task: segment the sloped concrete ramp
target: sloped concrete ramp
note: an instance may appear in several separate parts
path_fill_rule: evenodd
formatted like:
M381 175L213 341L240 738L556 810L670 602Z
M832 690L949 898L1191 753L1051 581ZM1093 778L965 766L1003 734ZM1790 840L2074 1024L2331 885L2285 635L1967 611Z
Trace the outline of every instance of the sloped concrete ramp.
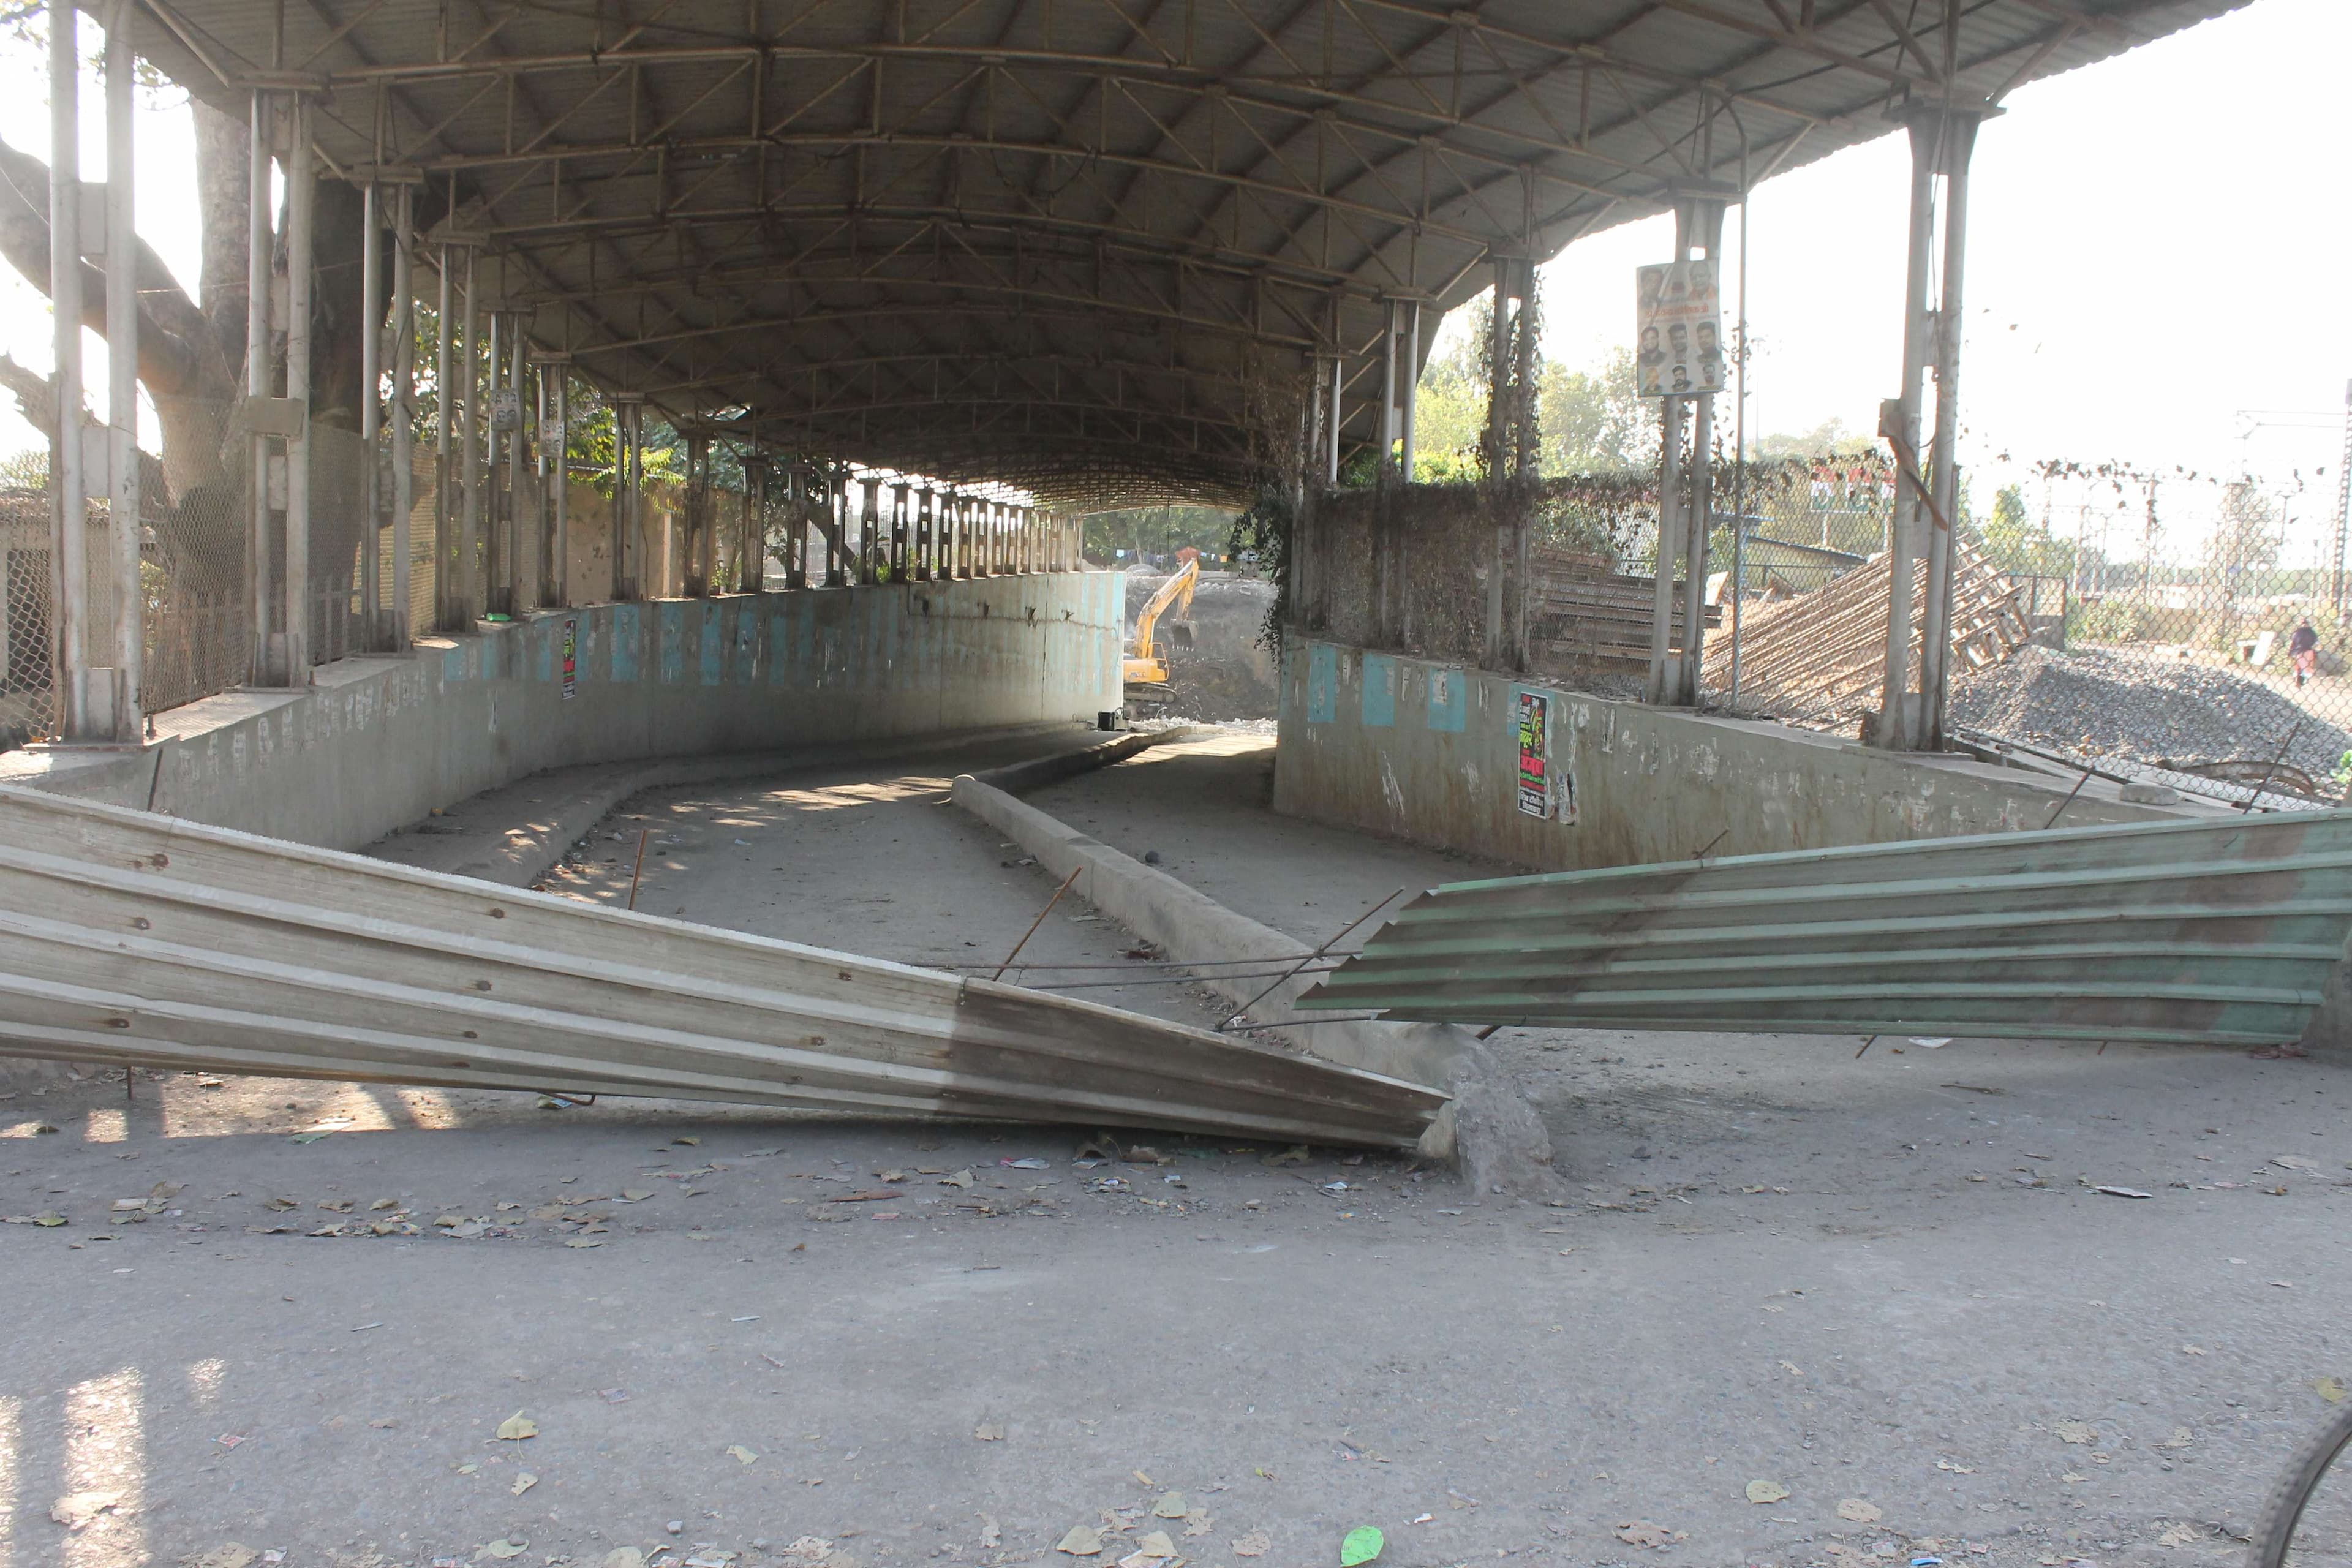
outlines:
M878 1115L1061 1121L1411 1148L1446 1100L1439 1090L1160 1020L1002 984L501 888L109 805L0 787L0 1055L352 1081L694 1099Z

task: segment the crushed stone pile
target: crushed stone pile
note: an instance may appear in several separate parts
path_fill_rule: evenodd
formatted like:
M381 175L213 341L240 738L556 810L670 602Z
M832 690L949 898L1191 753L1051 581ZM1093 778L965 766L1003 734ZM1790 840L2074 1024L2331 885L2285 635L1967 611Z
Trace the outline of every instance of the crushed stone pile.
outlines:
M2323 780L2332 774L2344 753L2352 748L2352 733L2309 712L2269 685L2230 670L2178 659L2147 658L2097 650L2067 652L2028 646L2006 663L1954 679L1950 711L1956 724L2092 757L2115 756L2146 763L2273 758L2291 728L2303 721L2284 759Z

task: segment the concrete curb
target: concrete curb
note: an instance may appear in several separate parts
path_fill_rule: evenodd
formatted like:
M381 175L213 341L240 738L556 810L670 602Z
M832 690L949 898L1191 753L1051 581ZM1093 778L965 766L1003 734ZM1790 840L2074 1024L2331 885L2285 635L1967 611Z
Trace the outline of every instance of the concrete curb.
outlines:
M1480 1190L1536 1195L1549 1188L1550 1140L1531 1110L1475 1037L1454 1026L1373 1022L1339 1022L1271 1031L1286 1041L1326 1059L1449 1090L1454 1097L1422 1140L1423 1154L1458 1161ZM950 791L954 803L1017 843L1056 878L1079 872L1074 891L1129 930L1172 952L1211 960L1289 960L1300 952L1299 940L1239 914L1178 879L1071 828L979 775L957 777ZM1239 1005L1250 1002L1264 982L1204 979L1201 983ZM1312 980L1286 981L1255 1005L1260 1010L1288 1009ZM1069 754L1105 766L1156 742L1138 736L1141 743L1121 750L1118 742Z

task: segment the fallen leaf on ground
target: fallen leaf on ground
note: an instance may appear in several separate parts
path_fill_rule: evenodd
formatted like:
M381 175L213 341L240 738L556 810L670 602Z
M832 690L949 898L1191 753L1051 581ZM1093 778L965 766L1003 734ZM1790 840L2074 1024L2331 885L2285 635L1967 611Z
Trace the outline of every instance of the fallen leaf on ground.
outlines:
M1081 1556L1098 1554L1102 1548L1102 1533L1095 1527L1081 1525L1072 1528L1056 1545L1055 1550L1064 1553Z
M1769 1504L1783 1500L1790 1495L1789 1489L1777 1482L1767 1479L1754 1479L1746 1484L1745 1493L1748 1501L1754 1504Z
M1193 1537L1206 1534L1212 1527L1211 1516L1205 1508L1194 1507L1189 1510L1185 1517L1185 1536Z
M2331 1403L2340 1403L2346 1398L2347 1386L2343 1381L2332 1375L2319 1377L2314 1384L2315 1391L2326 1400Z
M484 1545L477 1554L478 1561L484 1556L499 1560L516 1558L528 1550L528 1543L520 1540L501 1539Z
M2271 1163L2283 1169L2311 1173L2319 1173L2323 1168L2315 1161L2302 1156L2284 1155L2273 1158Z
M520 1410L502 1422L496 1428L495 1436L504 1440L523 1440L536 1436L540 1430L536 1422L526 1416Z
M2191 1445L2192 1439L2189 1428L2183 1426L2175 1426L2168 1437L2158 1443L2157 1447L2171 1449L2184 1448Z
M1270 1549L1270 1539L1266 1532L1261 1530L1255 1530L1234 1541L1233 1550L1236 1556L1256 1557L1265 1555Z
M2077 1445L2088 1445L2095 1441L2096 1435L2095 1428L2084 1423L2074 1421L2061 1422L2054 1429L2055 1435L2063 1442Z
M1877 1506L1862 1500L1847 1499L1838 1504L1836 1512L1842 1519L1859 1523L1874 1523L1882 1518L1882 1511Z
M736 1459L740 1464L747 1467L754 1463L760 1456L742 1445L731 1445L725 1451L728 1456Z
M981 1514L982 1527L980 1533L980 1544L984 1549L993 1549L1001 1544L1002 1535L1000 1523L992 1517Z
M588 1237L573 1237L566 1240L564 1244L568 1248L582 1249L597 1247L603 1245L602 1240Z
M1961 1466L1947 1458L1938 1457L1935 1467L1940 1470L1963 1474L1972 1474L1976 1471L1973 1467Z
M1164 1531L1154 1531L1146 1533L1139 1539L1135 1552L1121 1562L1135 1563L1139 1568L1144 1564L1163 1561L1176 1556L1176 1549L1171 1537Z
M973 1436L976 1440L993 1442L1004 1440L1005 1429L1000 1422L983 1421L973 1429Z
M1181 1492L1171 1491L1163 1494L1155 1501L1152 1510L1155 1517L1171 1520L1183 1519L1189 1510L1185 1498Z
M619 1547L608 1552L599 1564L599 1568L644 1568L646 1558L638 1549L632 1547Z
M1350 1530L1342 1540L1340 1560L1341 1568L1353 1568L1374 1561L1381 1555L1385 1543L1382 1532L1375 1527L1364 1526Z
M47 1228L62 1226L68 1223L66 1216L61 1214L52 1211L32 1215L6 1216L1 1223L34 1226Z
M525 1471L519 1473L510 1489L511 1495L520 1496L537 1484L538 1479L534 1473Z
M49 1511L52 1521L72 1531L79 1531L102 1513L115 1508L120 1502L123 1494L119 1490L89 1490L61 1497L53 1503Z
M2203 1533L2196 1525L2184 1522L2173 1524L2161 1532L2157 1539L2158 1544L2168 1547L2176 1547L2194 1543L2202 1538Z
M1686 1539L1686 1534L1645 1520L1621 1522L1615 1533L1621 1541L1638 1547L1654 1548L1668 1546Z
M2099 1194L2131 1199L2148 1199L2154 1197L2152 1193L2118 1185L2099 1185L2094 1189Z
M618 1195L618 1201L635 1204L645 1201L655 1195L654 1191L633 1189L623 1189Z

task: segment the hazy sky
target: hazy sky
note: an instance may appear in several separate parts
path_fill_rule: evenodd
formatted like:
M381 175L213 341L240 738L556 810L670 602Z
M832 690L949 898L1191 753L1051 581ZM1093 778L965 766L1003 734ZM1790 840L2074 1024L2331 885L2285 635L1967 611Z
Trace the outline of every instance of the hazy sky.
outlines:
M1967 462L1981 498L1997 454L2259 473L2281 482L2291 469L2329 468L2298 505L2314 513L2332 512L2346 380L2352 373L2352 319L2332 303L2352 217L2329 182L2341 136L2342 60L2352 57L2352 6L2344 0L2257 0L2242 11L2112 60L2020 90L1980 135L1974 165L1963 378ZM1898 374L1907 149L1892 135L1770 181L1756 192L1748 309L1759 350L1750 374L1750 433L1802 432L1834 416L1865 433ZM1633 268L1667 256L1671 223L1654 219L1588 238L1544 270L1546 351L1575 366L1591 364L1631 338ZM189 285L195 279L194 174L183 110L141 115L139 226ZM0 46L0 138L47 155L46 79L37 52ZM47 301L0 267L0 348L37 369L50 364ZM102 110L93 83L84 89L85 173L103 174ZM2315 414L2317 428L2242 428L2247 408ZM0 416L0 453L40 444L10 406ZM103 386L103 347L90 337L89 384ZM2310 313L2282 313L2277 300L2305 300ZM100 34L85 20L84 47L94 54Z

